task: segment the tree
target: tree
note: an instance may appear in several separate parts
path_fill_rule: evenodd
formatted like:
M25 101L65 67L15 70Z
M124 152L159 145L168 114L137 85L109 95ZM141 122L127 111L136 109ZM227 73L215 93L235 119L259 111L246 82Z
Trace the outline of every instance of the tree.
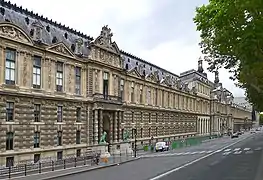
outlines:
M197 30L201 32L201 40L200 45L206 61L208 62L209 66L208 70L212 72L222 68L228 69L232 74L231 79L238 80L237 85L245 89L248 99L255 106L256 110L261 111L263 110L263 1L259 0L209 0L209 4L196 8L196 14L194 21L197 27Z

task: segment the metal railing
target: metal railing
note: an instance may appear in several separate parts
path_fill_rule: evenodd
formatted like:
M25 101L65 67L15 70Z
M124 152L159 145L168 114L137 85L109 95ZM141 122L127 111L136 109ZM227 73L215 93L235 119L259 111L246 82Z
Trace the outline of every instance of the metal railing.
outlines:
M118 154L114 154L112 155L108 158L99 158L101 157L95 154L87 155L83 155L79 157L72 156L70 157L66 157L65 159L57 160L51 160L43 162L40 161L36 163L19 163L19 162L14 166L12 166L0 168L0 179L12 178L17 177L25 176L42 173L45 172L49 172L64 169L73 168L83 166L90 166L90 167L107 165L109 164L116 163L120 163L129 160L133 158L133 153L127 154L129 153L120 153Z

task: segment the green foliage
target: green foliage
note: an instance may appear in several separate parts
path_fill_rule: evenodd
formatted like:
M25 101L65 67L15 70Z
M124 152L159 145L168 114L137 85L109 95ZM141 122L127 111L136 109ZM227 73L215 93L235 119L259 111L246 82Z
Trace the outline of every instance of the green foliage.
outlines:
M209 65L208 69L212 72L220 68L228 69L232 74L231 79L238 79L238 85L246 90L247 97L255 106L256 110L263 110L263 32L263 1L255 0L210 0L209 4L196 8L196 14L194 21L197 27L197 30L201 32L201 40L200 45L205 58Z

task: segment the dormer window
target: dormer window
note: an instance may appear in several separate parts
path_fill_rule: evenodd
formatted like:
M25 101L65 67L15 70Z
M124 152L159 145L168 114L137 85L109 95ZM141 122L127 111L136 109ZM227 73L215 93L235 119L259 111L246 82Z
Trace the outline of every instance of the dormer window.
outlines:
M42 35L43 25L38 21L34 21L36 22L32 23L33 29L33 39L36 41L41 41L42 39Z
M82 54L82 50L83 44L84 44L82 39L77 39L77 40L75 44L75 54Z

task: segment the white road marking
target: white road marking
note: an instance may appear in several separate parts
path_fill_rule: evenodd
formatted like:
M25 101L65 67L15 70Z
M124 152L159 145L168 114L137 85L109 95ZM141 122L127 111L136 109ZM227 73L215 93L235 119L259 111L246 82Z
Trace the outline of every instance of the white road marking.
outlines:
M225 149L224 152L228 152L232 150L230 149Z
M200 151L199 154L205 153L207 151Z
M247 151L246 150L245 154L252 154L254 152L251 150Z
M204 156L194 160L188 163L176 168L166 172L150 179L148 180L157 180L161 178L170 174L179 170L195 163L202 160L207 158L217 153L215 152L217 151L214 152L210 154L208 154ZM236 144L248 138L249 137L251 136L248 136L248 137L241 139L222 148L221 149L223 150Z
M199 152L192 152L191 155L197 154Z
M214 152L216 152L217 153L223 151L220 149Z
M259 147L254 150L257 151L258 151L262 149L263 148Z
M234 151L236 152L232 153L236 155L237 154L241 154L243 152L241 151Z
M212 152L214 152L210 150L206 152L208 154Z
M249 151L251 149L249 148L244 148L244 151Z
M242 148L235 148L234 151L238 151Z
M223 155L227 155L231 154L231 152L224 152Z
M182 155L186 155L190 154L190 152L186 152Z

